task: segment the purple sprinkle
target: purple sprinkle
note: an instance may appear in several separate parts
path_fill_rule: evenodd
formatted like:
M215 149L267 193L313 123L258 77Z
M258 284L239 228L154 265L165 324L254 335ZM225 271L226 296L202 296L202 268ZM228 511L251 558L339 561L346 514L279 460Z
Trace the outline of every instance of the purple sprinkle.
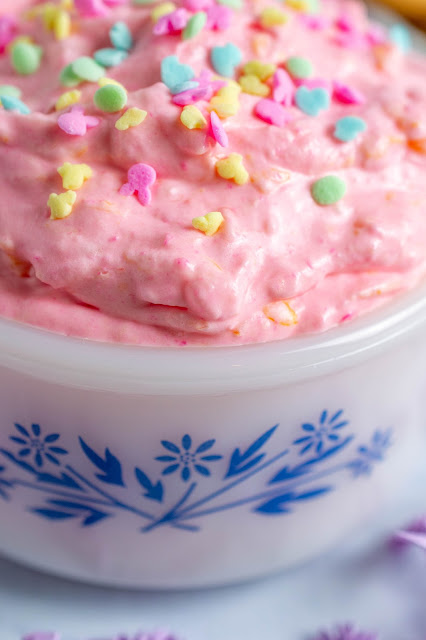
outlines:
M413 544L426 550L426 516L423 518L415 521L403 530L397 531L390 541L392 548L399 549L407 546Z
M206 26L208 29L221 31L226 29L230 26L233 14L232 8L224 5L213 5L207 9L207 19Z
M22 640L60 640L60 634L56 632L33 632L23 637Z
M0 53L3 53L8 44L12 41L15 36L17 29L17 23L14 17L9 15L2 15L0 18Z
M166 35L179 33L185 28L191 16L185 8L179 8L174 11L159 18L159 19L154 26L153 31L154 35Z
M215 111L212 111L210 115L210 126L209 135L221 146L225 148L228 147L229 142L227 134L219 117Z
M377 634L369 632L359 632L354 629L353 625L349 624L344 624L346 625L338 626L333 632L328 632L322 631L311 640L377 640Z

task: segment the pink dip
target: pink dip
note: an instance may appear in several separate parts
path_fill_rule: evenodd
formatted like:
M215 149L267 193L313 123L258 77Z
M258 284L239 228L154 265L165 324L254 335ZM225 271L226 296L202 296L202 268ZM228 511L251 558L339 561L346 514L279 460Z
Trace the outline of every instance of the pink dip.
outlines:
M7 51L0 56L0 85L13 85L23 90L21 100L32 110L29 116L0 108L0 315L63 333L92 339L148 345L222 345L275 340L302 333L323 331L390 301L398 293L418 285L426 272L426 62L370 36L374 32L358 2L323 0L320 20L275 0L256 0L232 11L229 28L214 30L207 24L197 36L183 41L181 34L153 35L152 4L106 6L102 16L88 17L72 11L72 35L58 42L39 18L18 20L17 35L28 34L44 49L40 69L27 77L14 72ZM305 115L289 98L283 99L282 126L271 125L256 115L255 106L262 97L241 92L239 113L221 121L230 141L227 149L218 145L206 129L187 129L180 121L182 106L173 104L171 91L161 82L160 61L171 54L194 69L196 77L204 70L211 70L211 48L228 43L238 46L243 57L232 78L238 81L245 63L256 58L283 67L287 58L300 55L312 62L315 72L306 84L310 88L344 85L366 100L352 105L332 97L330 107L316 116ZM65 65L109 46L109 28L119 20L128 24L135 42L126 61L104 72L128 89L128 106L149 112L143 124L121 132L114 125L123 112L107 114L94 107L93 97L98 83L82 81L80 107L101 121L83 136L68 135L58 127L58 116L70 109L54 110L58 96L72 88L61 86L58 76ZM63 219L51 220L47 202L50 194L65 192L57 169L66 162L89 164L94 174L78 191L72 214ZM149 164L157 173L150 204L144 207L135 196L119 195L130 168L137 163ZM332 206L319 206L310 194L313 182L329 174L341 177L347 185L346 195ZM250 178L243 186L217 176L215 162L231 153L240 153ZM342 143L332 135L337 121L344 116L362 116L368 128L352 141ZM192 227L192 219L219 210L225 221L212 237ZM259 16L270 5L287 14L287 24L262 28ZM196 104L209 121L208 101ZM266 81L272 97L273 77ZM195 12L187 1L189 16Z

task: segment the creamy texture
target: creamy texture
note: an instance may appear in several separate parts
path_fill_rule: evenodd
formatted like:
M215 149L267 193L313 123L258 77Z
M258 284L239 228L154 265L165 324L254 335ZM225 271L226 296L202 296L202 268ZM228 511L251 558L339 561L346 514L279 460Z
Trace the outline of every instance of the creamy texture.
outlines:
M0 108L0 315L67 334L94 339L150 345L235 344L281 339L294 334L323 331L366 312L421 282L426 272L426 62L388 45L350 42L335 24L343 15L364 35L372 30L359 3L323 0L322 13L329 25L314 31L298 12L280 2L258 0L233 13L231 26L222 32L205 29L196 37L183 42L180 35L153 36L152 5L114 7L104 17L84 18L73 12L73 34L57 42L38 20L20 20L18 33L31 35L44 51L39 71L25 78L13 71L8 54L0 55L0 83L22 88L22 101L32 110L27 116ZM316 117L308 116L294 106L287 107L291 120L282 127L267 124L253 113L259 97L241 93L239 113L223 121L230 143L225 150L202 130L187 130L179 120L182 108L172 103L172 94L161 81L160 66L164 56L175 55L198 74L210 67L211 47L231 42L241 48L243 63L256 59L282 65L289 56L306 56L315 66L314 80L343 83L366 96L365 105L347 105L336 100ZM66 89L59 84L60 69L78 57L109 46L108 29L120 19L131 28L135 43L128 59L105 74L122 82L128 92L128 107L138 107L149 113L141 125L121 132L113 126L122 113L103 114L92 103L97 83L82 83L80 104L86 115L97 116L101 123L81 137L67 135L58 126L55 102ZM57 169L66 162L89 164L94 176L80 188L71 216L51 221L47 204L49 193L64 191ZM136 197L118 194L135 163L148 163L157 173L150 206L142 206ZM348 193L336 205L320 207L311 196L312 182L329 173L346 181ZM216 175L215 162L233 152L241 154L251 180L241 187ZM362 116L369 128L349 143L341 143L332 135L337 120L348 115ZM191 219L219 210L225 219L218 232L210 238L192 227ZM258 18L263 8L273 5L287 12L289 23L268 29L259 28ZM208 119L207 101L196 104Z

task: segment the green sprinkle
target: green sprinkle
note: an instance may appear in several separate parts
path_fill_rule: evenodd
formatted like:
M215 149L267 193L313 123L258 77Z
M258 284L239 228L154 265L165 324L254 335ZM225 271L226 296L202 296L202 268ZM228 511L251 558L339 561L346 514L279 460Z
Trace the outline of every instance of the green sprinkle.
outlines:
M308 59L301 57L294 56L288 59L285 64L287 70L294 78L299 79L306 79L312 76L314 71L312 63Z
M39 68L41 63L42 51L41 47L25 42L19 42L13 46L11 52L11 62L15 71L21 75L29 75L35 73Z
M337 176L329 175L331 176L326 176L316 181L312 186L311 190L312 196L316 203L322 206L326 206L334 204L341 200L345 196L347 189L346 182Z
M71 65L73 73L81 79L91 82L97 82L101 78L105 76L105 68L97 63L96 61L86 55L75 60Z
M7 96L19 99L21 97L22 93L22 92L19 88L12 85L0 85L0 97L3 96Z
M192 38L199 34L205 26L207 19L207 15L205 11L201 11L196 13L191 17L182 33L182 39L187 40Z
M60 74L60 82L62 86L68 87L72 87L76 86L81 83L81 78L75 74L72 68L71 63L63 68Z
M110 84L97 90L94 96L94 104L102 111L110 113L114 113L123 109L127 103L127 93L121 86Z
M230 7L231 8L238 10L242 8L242 0L217 0L218 4Z

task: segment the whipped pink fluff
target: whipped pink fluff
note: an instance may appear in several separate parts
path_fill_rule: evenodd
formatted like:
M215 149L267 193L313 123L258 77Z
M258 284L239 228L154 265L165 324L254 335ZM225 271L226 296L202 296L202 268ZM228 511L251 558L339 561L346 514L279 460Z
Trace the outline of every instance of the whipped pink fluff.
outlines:
M422 282L426 271L426 61L398 49L368 20L362 5L352 1L323 0L319 15L296 11L294 3L255 0L233 10L228 28L217 30L207 24L195 37L183 41L181 34L154 35L151 14L155 4L106 3L100 16L87 16L74 9L70 36L58 42L39 18L26 19L27 2L15 3L16 34L30 36L43 50L40 69L28 77L17 74L7 51L0 55L0 84L19 87L30 115L0 109L0 315L65 334L99 340L152 345L224 345L277 340L300 333L321 332L367 312ZM312 62L315 74L305 83L309 89L321 87L330 93L330 105L315 116L307 115L287 92L273 91L273 78L265 81L286 111L278 127L256 116L260 96L240 93L238 113L222 121L230 145L223 149L205 129L187 129L180 121L182 107L172 103L172 94L161 80L161 61L175 54L181 63L191 66L197 78L205 70L214 71L211 61L213 47L234 44L242 54L232 79L239 81L245 63L255 59L284 68L287 58L298 55ZM127 24L135 41L127 59L104 74L119 81L128 91L128 105L148 112L143 124L121 132L114 125L125 110L108 115L94 105L97 82L81 82L79 107L101 121L83 136L70 136L58 127L58 117L70 109L55 111L55 102L68 89L59 83L61 69L78 58L111 46L108 33L118 20ZM70 216L51 220L48 195L65 191L57 170L66 162L88 164L94 174L79 190ZM136 197L119 194L130 168L137 163L147 164L157 172L150 204L144 207ZM313 183L327 174L343 179L347 193L335 204L320 207L311 196ZM250 179L242 186L218 176L215 162L233 153L241 154ZM346 116L362 117L368 128L346 143L333 136L337 121ZM212 237L192 227L193 218L219 210L225 220ZM288 15L286 24L267 27L261 25L262 10L272 6ZM358 104L333 96L333 86L362 96ZM203 99L195 104L209 121L209 103ZM200 3L185 2L190 16ZM10 3L1 0L0 9L10 12ZM294 91L303 82L294 80Z

